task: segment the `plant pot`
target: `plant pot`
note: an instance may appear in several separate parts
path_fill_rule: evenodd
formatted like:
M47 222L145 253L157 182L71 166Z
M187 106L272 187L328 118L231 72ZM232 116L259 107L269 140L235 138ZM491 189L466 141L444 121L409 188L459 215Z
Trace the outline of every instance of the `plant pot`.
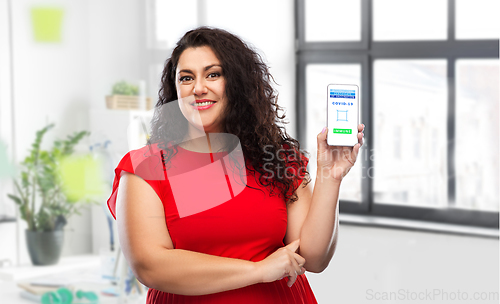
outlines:
M28 249L29 254L33 265L50 265L57 264L59 260L61 253L63 244L64 236L64 230L56 230L47 232L43 231L34 231L26 230L26 238Z
M106 97L106 104L108 109L125 110L140 110L140 96L122 95L111 95ZM146 103L145 106L145 110L152 110L153 106L151 98L148 97L144 99Z

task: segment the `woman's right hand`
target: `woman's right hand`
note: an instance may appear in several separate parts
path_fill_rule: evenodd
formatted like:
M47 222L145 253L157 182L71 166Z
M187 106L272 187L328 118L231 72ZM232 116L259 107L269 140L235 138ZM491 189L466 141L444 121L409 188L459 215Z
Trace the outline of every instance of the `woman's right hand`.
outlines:
M287 284L290 288L294 283L298 275L305 273L305 268L301 266L305 265L305 259L298 254L296 252L299 247L300 240L298 239L285 246L277 250L263 260L255 263L261 275L263 283L273 282L274 281L283 279L285 277L290 277Z

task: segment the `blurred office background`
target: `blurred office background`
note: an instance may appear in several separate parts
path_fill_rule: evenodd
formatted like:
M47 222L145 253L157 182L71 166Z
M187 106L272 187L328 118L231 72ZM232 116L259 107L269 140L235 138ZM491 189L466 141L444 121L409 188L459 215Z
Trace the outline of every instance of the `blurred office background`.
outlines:
M360 86L360 122L365 124L365 142L356 164L343 182L340 195L341 224L337 252L329 266L322 274L307 274L319 302L361 303L376 300L386 292L408 291L405 300L411 300L415 293L429 291L479 293L478 303L498 301L499 267L498 227L499 195L499 41L498 0L362 0L340 1L300 0L292 1L270 0L240 1L218 0L124 0L88 1L38 0L0 0L0 137L10 161L17 164L26 156L37 130L51 122L57 126L45 139L46 145L74 131L89 130L93 134L77 147L83 153L93 144L109 141L110 169L130 149L127 131L131 123L130 111L106 109L105 99L115 82L122 80L146 84L146 94L156 102L162 68L176 42L185 31L200 25L220 27L233 32L255 47L267 62L276 81L280 105L286 109L288 134L299 139L304 149L311 153L310 172L315 177L316 136L326 124L326 86L330 83L352 83ZM110 245L104 206L95 206L69 221L62 256L96 253ZM8 260L17 265L29 263L24 237L25 222L19 219L14 205L5 195L13 191L12 181L3 177L0 187L0 260ZM63 11L61 34L59 41L48 43L36 41L30 11L35 7L55 7Z

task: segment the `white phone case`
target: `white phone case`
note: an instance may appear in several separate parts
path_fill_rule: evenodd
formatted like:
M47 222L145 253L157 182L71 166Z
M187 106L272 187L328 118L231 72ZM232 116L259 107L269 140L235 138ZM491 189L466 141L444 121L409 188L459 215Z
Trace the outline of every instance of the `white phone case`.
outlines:
M327 141L328 145L339 146L353 146L358 143L357 136L357 127L359 123L359 89L357 85L347 84L331 84L327 86L327 129L328 127Z

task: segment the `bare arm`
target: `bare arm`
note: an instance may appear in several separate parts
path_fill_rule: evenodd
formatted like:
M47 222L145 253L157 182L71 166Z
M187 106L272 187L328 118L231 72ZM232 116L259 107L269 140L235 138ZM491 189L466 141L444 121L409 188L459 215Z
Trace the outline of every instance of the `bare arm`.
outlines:
M299 200L287 207L288 219L287 228L287 232L285 236L285 244L289 244L295 239L300 238L301 242L298 253L307 260L304 266L308 271L315 273L320 273L327 267L335 252L338 234L338 196L340 184L329 184L317 179L314 189L311 182L305 188L302 182L296 191Z
M305 219L300 233L301 243L300 254L310 263L309 268L306 264L306 268L312 272L319 273L325 270L329 264L334 254L337 245L339 220L338 217L339 212L338 203L340 182L323 180L317 177L312 196L310 199L310 208Z
M363 144L363 135L364 125L360 124L358 128L358 139L359 145L353 148L328 146L326 139L326 132L318 134L318 170L314 190L310 183L305 188L301 184L297 190L298 200L291 205L287 207L288 216L287 233L285 237L285 245L296 239L300 238L301 242L299 250L299 254L307 260L304 266L308 271L320 273L328 266L336 250L338 238L339 214L339 195L341 180L349 171L355 162L360 148Z
M220 292L239 288L262 282L262 275L255 263L250 261L216 256L180 249L174 249L165 221L163 205L155 192L146 182L136 175L126 173L122 175L118 192L116 209L119 239L124 254L137 278L146 286L166 292L185 295L199 295Z

